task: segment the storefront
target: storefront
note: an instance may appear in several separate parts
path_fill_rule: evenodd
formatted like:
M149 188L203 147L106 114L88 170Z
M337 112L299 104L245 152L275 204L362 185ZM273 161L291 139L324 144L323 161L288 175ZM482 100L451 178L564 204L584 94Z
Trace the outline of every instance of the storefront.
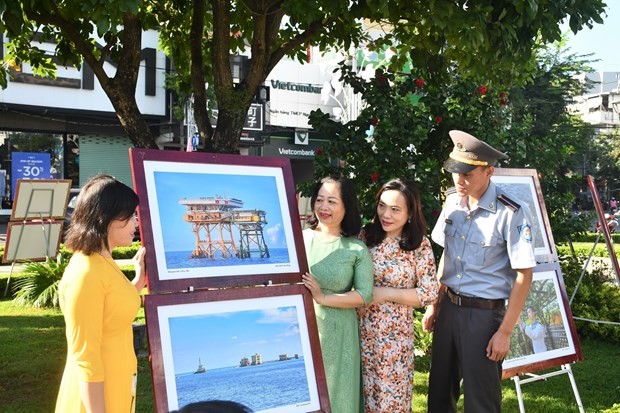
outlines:
M110 101L86 64L80 69L59 67L55 79L40 78L33 75L29 66L23 64L8 83L8 87L0 92L0 170L5 179L0 175L0 191L4 188L3 208L10 207L11 198L9 189L16 171L23 178L60 178L71 179L74 187L82 186L84 182L97 173L107 173L132 186L127 149L133 146L120 124ZM158 50L158 32L148 31L143 34L142 62L139 73L136 97L138 105L154 136L168 135L179 129L179 125L171 122L169 110L171 94L164 89L164 85L168 62L163 52ZM23 175L32 172L28 167L16 170L13 160L15 153L30 153L39 154L41 170L37 167L36 172L44 175ZM53 56L54 44L42 44L44 48ZM106 69L109 73L115 69L111 62ZM4 51L4 45L0 36L0 50Z

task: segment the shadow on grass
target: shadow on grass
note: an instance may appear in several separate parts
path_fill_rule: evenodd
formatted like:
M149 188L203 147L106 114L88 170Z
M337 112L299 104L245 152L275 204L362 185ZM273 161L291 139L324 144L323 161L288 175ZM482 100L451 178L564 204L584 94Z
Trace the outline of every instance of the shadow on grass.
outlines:
M581 344L584 356L584 360L571 365L577 386L586 413L620 413L620 408L614 407L614 403L620 402L620 352L616 344L582 339ZM522 385L524 407L527 413L555 413L578 412L577 404L568 375L564 374L543 380ZM418 413L426 412L427 405L428 379L430 364L430 356L416 358L413 412ZM510 412L519 412L519 408L515 385L513 380L507 379L502 382L502 403L503 411ZM463 398L460 398L457 411L463 412ZM547 372L560 370L560 366L556 368L537 372L539 375Z
M64 321L61 315L54 315L48 310L40 310L41 315L32 315L22 316L3 313L0 318L0 403L3 412L9 413L26 412L42 412L53 411L66 356L66 348L64 334Z

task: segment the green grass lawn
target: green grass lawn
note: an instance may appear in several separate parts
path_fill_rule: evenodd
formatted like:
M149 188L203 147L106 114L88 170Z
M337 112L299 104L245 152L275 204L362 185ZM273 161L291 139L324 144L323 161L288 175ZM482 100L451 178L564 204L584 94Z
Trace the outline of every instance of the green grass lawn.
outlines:
M54 408L56 395L65 361L64 321L59 310L14 307L11 301L3 300L0 305L0 410L5 413L51 412ZM613 408L614 403L620 403L620 352L617 346L602 342L582 341L584 361L574 364L573 369L586 412L620 412L620 407ZM553 413L578 412L567 374L522 386L527 413ZM137 412L149 413L154 411L150 368L147 356L139 356ZM420 357L416 363L413 412L426 412L426 392L428 376L428 357ZM504 383L504 412L519 412L514 383L507 379ZM142 311L139 317L143 320Z

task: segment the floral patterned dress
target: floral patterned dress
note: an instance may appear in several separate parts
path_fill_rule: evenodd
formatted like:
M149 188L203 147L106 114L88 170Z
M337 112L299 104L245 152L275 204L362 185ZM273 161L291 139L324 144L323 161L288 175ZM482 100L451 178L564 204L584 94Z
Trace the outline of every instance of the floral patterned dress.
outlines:
M360 325L363 386L366 413L386 412L385 413L411 412L414 365L414 316L413 307L401 304L388 302L383 304L361 307L357 309ZM423 305L428 305L436 299L439 286L435 276L435 261L429 240L425 237L419 247L413 251L404 251L399 246L399 238L390 238L386 237L382 243L370 249L375 269L373 285L398 288L415 288Z

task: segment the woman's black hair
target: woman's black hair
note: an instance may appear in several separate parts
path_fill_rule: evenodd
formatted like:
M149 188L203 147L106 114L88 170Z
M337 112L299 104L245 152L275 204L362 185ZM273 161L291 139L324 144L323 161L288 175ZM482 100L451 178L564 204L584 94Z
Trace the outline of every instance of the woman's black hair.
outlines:
M223 400L210 400L208 401L195 402L185 406L179 410L170 413L253 413L253 410L238 402Z
M401 178L397 178L389 181L382 186L376 195L375 214L372 221L364 226L365 241L366 245L370 248L380 244L384 240L386 233L383 229L379 218L377 214L377 208L379 204L381 195L386 191L391 190L397 190L404 196L407 206L408 216L408 220L403 227L399 244L400 248L407 251L415 250L419 247L427 231L427 224L422 211L420 194L418 188L413 182Z
M345 212L341 225L341 235L345 237L356 236L359 234L362 224L360 210L356 191L354 183L350 180L340 175L332 175L322 179L314 185L311 197L311 206L312 214L307 221L308 227L315 230L319 222L314 210L315 204L319 191L324 183L329 182L339 183L340 193L344 206Z
M65 242L66 247L74 251L79 251L87 255L100 252L102 248L109 249L108 240L108 229L111 222L116 219L125 220L132 218L139 201L137 194L130 188L111 176L102 174L92 178L84 185L79 194L75 208L71 215L71 220Z

